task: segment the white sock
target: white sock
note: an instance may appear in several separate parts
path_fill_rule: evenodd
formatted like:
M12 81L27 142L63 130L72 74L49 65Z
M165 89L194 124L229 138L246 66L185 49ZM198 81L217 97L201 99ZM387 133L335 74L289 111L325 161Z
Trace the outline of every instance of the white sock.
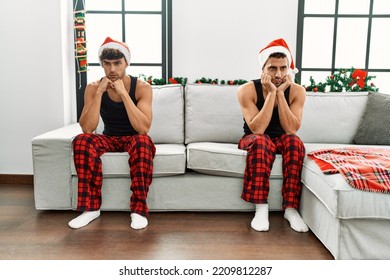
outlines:
M255 216L252 221L251 224L251 226L254 230L259 231L268 231L269 229L268 210L268 204L256 204L256 209Z
M83 227L90 223L92 221L100 216L100 210L96 210L98 211L86 211L84 212L80 215L72 220L68 223L69 227L75 229Z
M136 229L141 229L145 228L148 224L148 222L147 218L136 213L132 213L131 216L132 221L131 222L131 228Z
M307 226L296 209L292 208L287 208L286 211L285 209L284 218L288 220L290 224L291 228L298 232L306 232L309 230Z

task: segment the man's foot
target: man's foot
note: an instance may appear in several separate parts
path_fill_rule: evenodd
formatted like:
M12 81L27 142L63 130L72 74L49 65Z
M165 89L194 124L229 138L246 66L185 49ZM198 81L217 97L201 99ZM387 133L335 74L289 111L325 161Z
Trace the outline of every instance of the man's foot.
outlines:
M132 213L131 216L132 221L131 222L131 228L135 229L135 230L139 229L143 229L144 228L148 225L148 221L147 218L136 213Z
M301 217L297 210L298 209L290 208L285 209L284 218L288 220L292 229L298 232L308 232L309 229Z
M98 211L86 211L84 212L80 215L72 220L68 223L69 227L75 229L83 227L90 223L92 221L100 216L100 210L96 210Z
M254 230L259 231L268 231L269 229L268 210L268 204L256 204L256 209L255 216L252 221L251 224L251 226Z

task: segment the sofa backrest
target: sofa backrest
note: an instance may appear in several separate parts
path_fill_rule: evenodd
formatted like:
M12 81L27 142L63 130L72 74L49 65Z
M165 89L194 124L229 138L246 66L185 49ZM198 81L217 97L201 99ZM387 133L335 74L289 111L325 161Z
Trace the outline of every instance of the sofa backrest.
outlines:
M168 84L170 85L157 86L153 85L153 99L152 103L153 117L152 125L148 134L153 140L155 144L182 144L184 141L184 106L183 87L179 84Z
M353 92L343 93L307 93L307 95L304 107L301 126L297 134L305 143L334 143L351 144L356 133L361 118L365 110L368 98L368 93Z
M155 144L176 144L202 142L238 143L243 134L243 119L237 97L238 86L229 85L187 84L184 93L182 86L177 84L172 85L153 86L153 122L149 133ZM306 143L330 143L351 144L355 135L361 118L365 110L368 98L368 93L308 93L303 111L302 125L297 134ZM97 132L102 132L102 124L100 123Z
M233 143L237 143L243 134L243 119L237 97L237 92L238 86L229 85L191 84L187 84L185 91L185 144L196 142L210 142Z
M237 97L238 86L222 85L189 84L186 88L185 93L185 143L200 142L216 142L237 143L243 134L243 119ZM351 144L356 133L360 121L365 110L368 98L368 92L318 93L314 93L308 92L304 106L302 124L297 134L306 143L330 143Z

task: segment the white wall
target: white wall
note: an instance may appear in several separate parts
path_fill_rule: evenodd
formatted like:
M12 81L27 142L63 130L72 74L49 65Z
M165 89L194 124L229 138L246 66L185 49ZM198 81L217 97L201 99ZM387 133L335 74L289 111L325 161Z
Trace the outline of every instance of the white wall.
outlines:
M2 67L0 78L0 129L1 133L0 142L0 174L32 174L31 139L35 136L69 123L74 120L71 103L74 96L74 66L72 58L72 42L68 38L73 35L72 24L72 1L64 0L57 1L49 0L14 0L2 3L2 15L0 19L0 31L1 41L0 48Z
M2 15L0 19L0 26L2 63L0 99L0 174L33 174L31 146L31 138L75 121L75 81L73 51L73 17L71 0L13 0L2 3ZM286 38L294 55L296 44L296 29L298 0L289 1L281 0L268 1L262 0L173 0L173 75L187 77L192 81L203 76L210 78L229 79L241 78L246 79L257 78L259 71L257 60L257 52L271 40L281 37Z
M287 1L283 0L183 0L173 0L173 76L188 77L190 83L201 77L224 79L254 79L259 77L259 67L257 57L259 50L265 46L271 41L278 38L284 38L288 44L295 59L298 6L298 0Z

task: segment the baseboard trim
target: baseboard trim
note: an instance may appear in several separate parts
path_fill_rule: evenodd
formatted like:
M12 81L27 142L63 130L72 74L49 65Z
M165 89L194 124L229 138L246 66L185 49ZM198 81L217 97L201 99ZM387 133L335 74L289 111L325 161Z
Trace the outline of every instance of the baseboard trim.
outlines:
M29 175L13 174L0 174L0 184L20 184L33 185L33 175Z

